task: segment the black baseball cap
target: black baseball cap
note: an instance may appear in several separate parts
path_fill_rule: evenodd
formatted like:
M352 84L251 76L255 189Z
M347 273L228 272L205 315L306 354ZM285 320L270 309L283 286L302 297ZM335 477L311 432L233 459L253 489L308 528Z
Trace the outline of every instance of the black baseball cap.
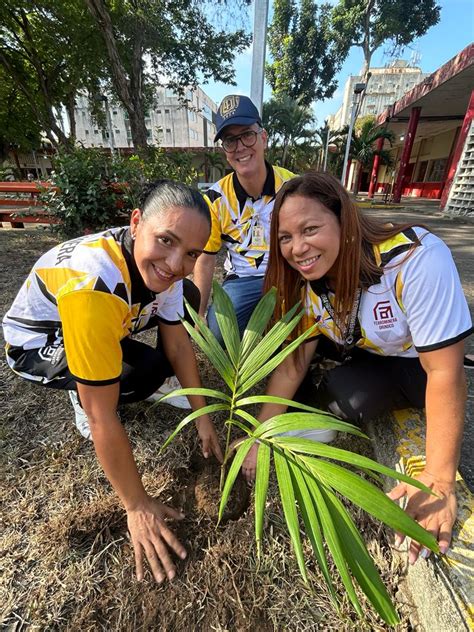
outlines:
M222 101L216 114L216 124L217 132L213 142L220 140L223 130L230 125L251 125L255 123L262 124L260 115L257 108L248 96L237 95L227 95Z

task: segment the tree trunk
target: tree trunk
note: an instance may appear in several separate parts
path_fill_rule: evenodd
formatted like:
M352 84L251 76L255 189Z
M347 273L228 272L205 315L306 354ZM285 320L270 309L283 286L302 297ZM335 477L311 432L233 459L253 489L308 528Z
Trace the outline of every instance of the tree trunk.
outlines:
M75 90L69 93L66 101L65 106L69 121L70 131L70 136L69 140L72 144L76 137L76 130L75 107L76 103L75 96Z
M147 135L144 117L142 86L143 82L143 56L142 43L143 37L142 33L136 33L133 49L132 71L129 79L120 56L113 29L112 21L104 0L85 0L86 4L95 20L104 40L110 63L113 84L120 99L129 116L131 134L134 147L138 149L147 149Z
M360 188L362 180L363 172L363 166L360 162L359 164L358 162L356 170L357 169L354 179L354 187L353 194L356 195L359 193Z

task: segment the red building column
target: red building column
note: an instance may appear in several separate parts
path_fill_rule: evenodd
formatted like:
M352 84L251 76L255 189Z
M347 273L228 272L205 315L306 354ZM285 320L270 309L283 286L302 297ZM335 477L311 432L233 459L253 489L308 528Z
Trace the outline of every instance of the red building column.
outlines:
M373 198L375 192L377 181L377 177L380 161L380 153L375 153L373 161L373 165L370 180L368 194L368 198ZM382 151L385 139L382 137L377 140L376 152Z
M457 141L449 167L447 177L441 198L440 205L441 210L445 208L460 158L461 158L462 153L471 124L474 124L474 89L471 93L470 100L464 119Z
M411 109L407 132L406 131L404 144L400 166L394 188L393 197L393 202L400 203L405 175L410 158L416 132L421 110L421 107L415 107Z

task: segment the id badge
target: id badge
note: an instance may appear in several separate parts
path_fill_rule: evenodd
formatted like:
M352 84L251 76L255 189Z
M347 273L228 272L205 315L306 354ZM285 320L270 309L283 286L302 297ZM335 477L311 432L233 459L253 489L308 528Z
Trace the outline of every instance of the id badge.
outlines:
M256 247L262 247L265 245L264 228L261 224L255 224L252 229L252 245Z

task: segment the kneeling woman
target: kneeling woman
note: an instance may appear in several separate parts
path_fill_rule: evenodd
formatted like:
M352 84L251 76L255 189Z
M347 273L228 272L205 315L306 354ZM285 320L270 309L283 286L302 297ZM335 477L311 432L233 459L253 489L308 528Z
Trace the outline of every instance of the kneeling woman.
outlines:
M449 546L456 510L454 488L464 421L466 390L463 362L464 339L472 332L472 323L451 253L443 242L425 228L411 225L387 225L361 214L339 181L325 173L310 173L287 182L277 195L272 218L270 254L265 286L278 288L277 318L281 316L283 306L290 307L302 298L306 316L300 324L300 332L317 323L315 335L275 370L269 383L268 394L292 399L305 376L315 352L342 354L342 364L328 372L317 394L317 404L347 420L357 422L395 408L426 407L426 466L418 478L440 496L429 496L402 483L390 492L392 500L408 496L407 512L438 537L442 552ZM242 466L248 479L255 475L255 449ZM261 421L282 412L282 406L266 405L261 410ZM412 542L409 560L416 561L420 547Z
M97 455L106 475L125 506L136 562L138 579L143 577L143 559L145 554L156 581L174 577L175 571L168 547L183 558L186 552L164 521L165 517L180 517L178 512L148 496L139 476L127 435L116 414L118 403L144 400L154 393L168 376L175 374L185 388L200 386L195 356L188 336L180 321L183 311L183 278L190 274L210 235L210 214L206 203L199 193L182 184L161 180L145 192L141 208L133 211L129 227L115 228L98 234L81 237L56 246L37 261L3 321L8 363L15 372L26 379L46 387L73 390L77 424L84 435L90 430ZM221 460L219 443L211 420L203 415L196 424L205 457L212 453ZM160 346L156 349L129 337L134 333L158 325ZM197 409L206 404L201 396L189 397L192 408ZM186 289L195 291L194 304L199 307L199 292L188 280Z

